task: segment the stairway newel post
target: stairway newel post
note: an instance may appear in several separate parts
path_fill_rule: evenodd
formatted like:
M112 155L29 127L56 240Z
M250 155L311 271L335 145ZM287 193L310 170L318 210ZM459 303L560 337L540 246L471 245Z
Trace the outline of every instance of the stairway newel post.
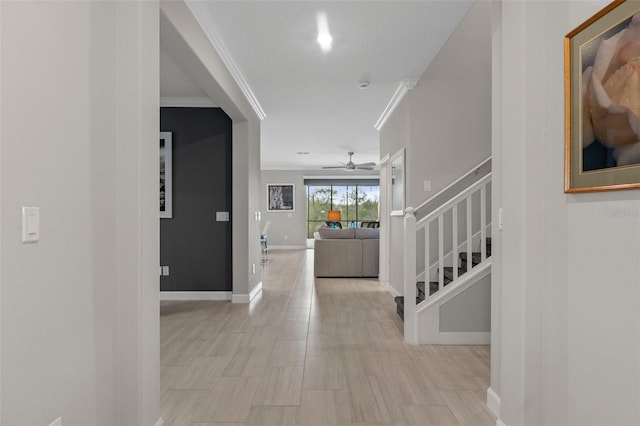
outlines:
M416 223L415 210L411 207L405 208L404 225L404 245L403 256L404 260L403 264L404 278L404 339L407 344L418 344L417 331L416 304Z

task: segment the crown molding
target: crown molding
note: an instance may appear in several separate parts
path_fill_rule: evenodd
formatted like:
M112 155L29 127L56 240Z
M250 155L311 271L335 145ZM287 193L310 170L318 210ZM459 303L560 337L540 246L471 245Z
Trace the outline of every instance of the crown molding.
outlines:
M401 82L378 120L374 126L376 130L380 131L384 125L386 121L397 107L407 93L414 88L418 80L412 79L406 79Z
M206 2L199 2L187 1L186 4L204 31L216 51L220 57L256 114L260 120L266 119L266 114L259 103L251 88L225 46L215 29L215 26L211 20L205 8Z
M198 107L202 108L219 107L208 97L160 97L160 107Z

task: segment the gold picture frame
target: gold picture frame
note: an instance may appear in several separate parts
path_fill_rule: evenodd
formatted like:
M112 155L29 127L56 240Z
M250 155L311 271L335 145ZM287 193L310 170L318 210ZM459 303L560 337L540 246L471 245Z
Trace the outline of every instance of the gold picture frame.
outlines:
M565 193L576 193L640 188L640 85L634 85L636 81L640 83L640 1L616 0L565 36Z

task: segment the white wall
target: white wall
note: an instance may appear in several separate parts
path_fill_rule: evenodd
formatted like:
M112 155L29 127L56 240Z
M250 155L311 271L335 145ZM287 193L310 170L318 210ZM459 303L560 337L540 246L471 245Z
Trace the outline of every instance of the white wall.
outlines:
M2 91L0 139L0 252L1 338L1 424L48 424L61 415L65 424L126 424L153 425L159 419L158 212L158 3L149 1L132 3L86 2L0 2L0 84ZM40 206L41 239L37 244L21 245L21 206Z
M249 293L261 282L261 270L257 266L254 273L252 266L260 264L260 224L255 215L260 209L260 120L209 39L202 27L211 24L207 22L198 22L188 6L183 1L161 2L161 15L160 20L162 45L183 68L185 72L197 85L227 113L233 121L232 152L232 176L233 196L232 200L233 270L233 300L237 302L248 302ZM189 5L197 10L201 5L193 4Z
M491 276L489 275L481 280L440 307L440 332L489 332L491 329Z
M268 233L268 245L271 247L295 247L302 248L306 247L307 231L307 196L303 178L307 173L303 171L262 171L261 176L261 198L262 202L259 209L262 217L261 226L264 227L268 220L272 222ZM266 185L276 183L294 184L294 212L267 212L267 200Z
M640 424L640 286L640 196L638 191L609 192L575 195L564 194L564 83L563 36L592 15L607 2L507 2L500 4L501 24L495 42L499 44L502 82L499 96L501 141L493 146L501 149L499 162L494 155L494 170L499 170L501 191L494 194L495 206L503 206L505 214L500 267L494 269L501 282L501 341L491 349L500 351L499 373L502 421L508 425L623 425ZM631 212L614 216L612 212Z
M415 207L457 179L491 154L491 46L490 3L481 1L475 3L424 73L415 88L409 92L386 122L380 133L381 145L381 156L388 154L393 155L399 148L406 147L406 206ZM402 294L402 218L392 217L390 221L390 284ZM424 192L423 183L426 179L431 181L432 192Z

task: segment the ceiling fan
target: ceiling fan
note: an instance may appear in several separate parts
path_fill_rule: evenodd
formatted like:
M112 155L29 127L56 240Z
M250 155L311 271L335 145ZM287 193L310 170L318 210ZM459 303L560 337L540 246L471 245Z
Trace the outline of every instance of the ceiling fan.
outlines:
M353 162L351 158L354 152L348 152L349 157L349 161L341 166L326 166L321 169L344 169L344 171L365 170L372 170L377 163L371 162L357 164Z

